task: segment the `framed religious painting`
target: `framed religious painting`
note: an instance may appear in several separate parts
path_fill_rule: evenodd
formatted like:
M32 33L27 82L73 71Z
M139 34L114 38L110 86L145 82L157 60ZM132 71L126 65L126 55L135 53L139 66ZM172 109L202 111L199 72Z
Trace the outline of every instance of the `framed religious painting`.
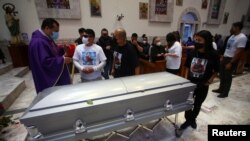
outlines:
M81 17L80 4L80 0L35 0L35 3L39 19L40 18L48 18L65 19L80 19Z
M244 22L244 26L246 26L250 27L250 3L248 9L248 10L246 15L244 19L243 18Z
M182 6L183 4L183 0L176 0L176 6Z
M149 3L149 21L152 22L172 22L173 18L173 12L174 0L150 0Z
M208 1L209 0L202 0L201 8L203 9L207 9Z
M102 16L101 9L101 0L89 0L90 6L90 13L92 14L89 14L93 17L101 17Z
M223 20L223 24L227 24L228 19L229 15L228 11L227 13L226 11L224 14Z
M148 19L148 3L140 2L139 5L139 19Z
M212 24L216 25L220 24L223 17L224 10L225 6L226 0L210 0L209 10L208 13L207 24Z

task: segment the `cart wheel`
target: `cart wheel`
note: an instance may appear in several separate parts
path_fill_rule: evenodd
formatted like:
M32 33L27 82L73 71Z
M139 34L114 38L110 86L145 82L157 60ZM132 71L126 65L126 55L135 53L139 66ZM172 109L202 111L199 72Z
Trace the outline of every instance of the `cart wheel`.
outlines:
M175 132L176 137L178 137L178 138L182 136L184 130L177 128L176 127Z

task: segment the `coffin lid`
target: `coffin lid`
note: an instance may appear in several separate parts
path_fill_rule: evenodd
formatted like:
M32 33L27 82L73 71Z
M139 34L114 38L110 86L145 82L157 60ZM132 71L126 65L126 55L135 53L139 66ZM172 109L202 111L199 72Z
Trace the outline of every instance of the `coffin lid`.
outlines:
M111 97L122 95L132 94L139 91L143 91L151 89L155 89L163 87L167 87L176 85L180 85L185 83L189 83L189 81L181 77L164 72L160 73L156 73L126 77L108 80L97 81L91 82L72 85L52 87L45 90L38 94L38 95L35 99L30 107L29 111L34 111L67 105L83 102Z

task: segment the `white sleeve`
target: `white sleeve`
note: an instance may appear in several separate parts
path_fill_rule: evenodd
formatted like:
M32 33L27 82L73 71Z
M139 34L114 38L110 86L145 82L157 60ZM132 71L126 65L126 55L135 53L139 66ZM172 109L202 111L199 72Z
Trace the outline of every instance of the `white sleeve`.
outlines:
M98 71L102 69L106 64L106 60L102 61L101 62L101 63L96 66L92 67L94 68L94 71Z
M73 58L73 62L75 66L78 70L82 70L84 67L82 65L81 66L79 62L81 57L78 52L79 52L79 47L77 46L74 53Z
M178 45L176 49L176 54L178 57L182 57L182 49L181 45Z
M101 62L107 60L107 59L102 48L100 47L99 51L99 55L100 59Z
M212 42L212 43L214 50L217 50L217 44L214 42Z
M99 58L101 63L94 67L95 72L96 71L100 70L106 65L106 61L107 59L104 53L102 48L100 46L99 49Z
M244 36L240 38L239 39L237 42L237 48L245 48L247 42L247 38Z

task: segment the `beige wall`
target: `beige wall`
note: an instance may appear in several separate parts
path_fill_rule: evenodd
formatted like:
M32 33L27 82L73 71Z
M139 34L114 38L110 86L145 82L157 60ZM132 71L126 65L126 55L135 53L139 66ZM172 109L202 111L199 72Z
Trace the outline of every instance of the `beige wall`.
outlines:
M206 22L208 10L201 9L201 0L184 0L183 5L184 6L174 6L174 11L173 22L169 23L152 23L147 20L139 20L139 2L148 2L148 0L102 0L102 18L90 17L90 10L88 0L80 0L81 14L81 20L58 20L60 23L60 39L64 39L75 38L78 36L78 27L93 28L96 32L97 38L100 34L100 30L104 27L111 31L118 27L122 27L126 29L129 37L133 32L137 32L141 36L144 32L149 36L164 36L170 31L177 30L179 17L180 17L182 12L187 8L192 7L199 11L201 19L201 23ZM38 18L34 0L0 0L0 6L7 2L15 4L20 19L21 33L28 33L29 39L34 30L40 27L41 22ZM228 34L232 23L241 20L242 15L247 13L247 11L250 1L248 0L226 0L225 12L229 12L228 24L222 24L218 26L201 25L199 30L203 29L210 30L213 34L218 33L224 35ZM0 33L0 40L9 40L10 36L9 32L5 24L4 17L4 12L1 8L0 17L0 26L1 24ZM126 16L121 22L116 22L116 15L122 13ZM243 32L249 33L250 29L249 27L243 29ZM175 0L173 0L174 4L175 5Z

